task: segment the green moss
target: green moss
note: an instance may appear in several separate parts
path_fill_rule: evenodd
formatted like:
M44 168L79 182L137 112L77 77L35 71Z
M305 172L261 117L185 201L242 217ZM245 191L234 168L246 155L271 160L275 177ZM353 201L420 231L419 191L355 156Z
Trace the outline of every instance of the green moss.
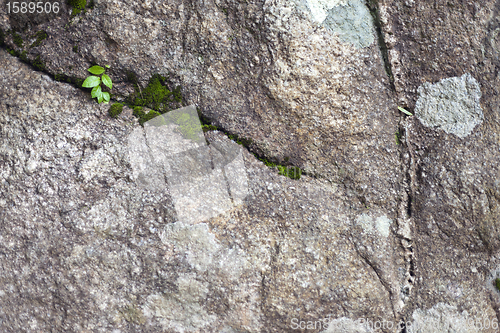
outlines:
M397 145L401 144L401 135L398 131L396 132L395 133L395 140Z
M180 86L176 87L173 91L170 91L167 86L167 78L157 74L153 75L149 81L148 85L143 89L140 88L136 75L132 72L127 72L127 80L134 84L135 93L128 97L127 101L129 105L136 106L142 106L150 108L162 114L178 108L182 106L182 95Z
M300 179L303 171L299 167L291 166L288 167L274 163L264 158L260 157L256 154L254 152L254 156L261 161L267 166L271 168L277 168L278 170L278 174L281 175L285 176L292 179L296 179L296 180Z
M500 278L496 278L495 281L495 286L499 292L500 290Z
M110 117L115 118L116 118L122 113L123 109L123 104L119 103L114 103L109 109L109 113Z
M48 37L47 33L45 31L41 30L37 32L34 37L36 37L36 41L31 44L30 48L37 47L40 45L41 45L42 41Z
M188 113L179 114L172 118L175 124L179 125L179 129L184 138L194 141L198 141L201 140L200 131L200 123L196 117L191 117Z
M252 139L241 138L234 134L230 134L229 133L228 138L234 141L240 145L242 145L246 147L249 147L252 143L253 142Z
M133 108L133 115L139 118L139 123L142 125L146 122L160 115L161 114L153 110L150 110L148 114L143 111L143 107L139 106L137 106Z
M300 179L302 172L303 171L299 168L294 166L290 167L287 167L279 165L277 167L280 175L282 175L288 177L292 179Z
M143 108L139 106L137 106L133 108L133 115L139 118L140 118L144 115Z
M7 49L7 50L9 53L10 54L13 56L17 56L16 57L20 55L19 52L18 52L15 50L11 49Z
M13 36L13 40L14 44L15 44L19 47L22 48L23 46L23 41L20 35L14 32L12 35Z
M160 115L161 114L153 110L151 110L147 113L143 113L142 117L139 118L139 123L142 125L146 122Z
M74 53L78 53L78 46L76 45L73 46L73 51Z
M160 75L154 75L150 80L148 86L143 90L139 92L134 101L134 105L141 106L146 106L157 111L161 113L168 111L168 103L172 100L169 98L172 94L163 84L166 79Z
M41 61L40 56L39 54L32 63L35 68L41 71L43 71L45 68L45 64Z
M82 10L86 7L87 3L87 1L85 0L68 0L68 4L73 8L72 14L70 15L75 16L81 13Z
M172 92L174 100L179 103L183 102L182 101L181 87L179 86L177 86Z
M23 62L28 63L27 53L28 52L24 51L19 55L19 57Z
M207 124L209 125L206 124L202 125L202 128L203 132L214 131L218 130L218 127L217 127L213 125Z

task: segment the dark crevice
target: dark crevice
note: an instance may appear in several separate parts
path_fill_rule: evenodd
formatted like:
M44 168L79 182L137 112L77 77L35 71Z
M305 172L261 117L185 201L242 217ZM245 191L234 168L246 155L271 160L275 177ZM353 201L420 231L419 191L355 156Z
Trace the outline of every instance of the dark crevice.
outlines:
M372 16L378 41L379 47L387 76L388 76L390 84L392 90L395 91L394 78L391 65L389 59L388 50L383 31L382 27L382 23L380 19L380 14L378 2L377 0L367 0L367 5Z

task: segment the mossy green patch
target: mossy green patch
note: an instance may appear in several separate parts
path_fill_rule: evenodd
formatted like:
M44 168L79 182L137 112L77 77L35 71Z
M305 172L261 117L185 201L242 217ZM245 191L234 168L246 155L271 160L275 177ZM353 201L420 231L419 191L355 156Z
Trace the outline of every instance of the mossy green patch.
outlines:
M45 69L45 65L41 59L40 60L40 55L39 55L34 59L33 63L32 63L35 68L41 71L43 71Z
M109 109L109 113L110 117L115 118L116 118L122 113L123 109L123 104L119 103L114 103Z
M68 4L73 8L71 16L75 16L81 13L82 10L86 7L87 3L87 1L85 0L68 0Z
M179 129L184 138L191 140L196 142L201 140L203 138L200 136L201 128L199 121L196 117L192 117L186 113L182 113L171 117L175 124L179 125Z
M401 144L401 132L400 134L397 130L395 133L395 140L397 145Z
M143 113L143 115L140 119L139 117L139 123L142 125L146 122L158 116L160 116L160 113L156 112L158 111L151 110L147 113Z
M11 35L13 36L13 40L14 44L15 44L19 47L22 48L23 46L23 41L21 36L15 32Z
M261 157L254 153L254 156L268 167L273 168L277 168L278 170L278 174L281 175L285 176L289 178L297 180L300 179L303 172L303 170L298 167L294 166L284 166L270 161L265 158Z
M35 38L36 36L36 40L31 44L30 48L37 47L40 45L41 45L42 41L48 37L47 33L45 31L41 30L34 35Z
M167 78L161 75L156 74L151 77L147 86L143 89L141 89L139 82L135 73L129 70L126 74L127 80L134 85L135 92L127 97L126 104L135 109L134 110L134 115L139 118L141 124L155 117L155 114L163 114L172 110L182 107L182 95L180 85L171 91L167 85L169 82ZM155 111L156 113L146 114L142 111L142 107L147 107Z
M499 292L500 290L500 278L496 278L495 281L495 286Z
M27 53L28 52L24 51L19 55L19 57L23 62L27 63L29 62L27 57Z
M252 139L242 138L238 137L238 135L234 134L230 134L229 133L228 138L234 141L240 145L242 145L246 147L249 147L252 143L253 142Z
M143 107L139 106L135 106L137 107L133 107L133 115L139 118L139 123L142 125L146 122L160 115L161 114L153 110L151 110L147 113L146 114L143 110Z
M9 53L10 54L13 56L17 56L16 57L20 55L21 54L17 51L12 49L7 49L7 50Z
M209 125L206 124L202 125L202 128L203 132L214 131L218 130L218 127L213 125L207 124Z
M133 108L133 115L139 118L143 116L144 115L143 108L139 106L137 106Z
M74 53L78 53L78 46L76 45L73 46L73 51Z
M279 165L280 166L277 166L280 176L281 175L288 177L292 179L300 179L302 172L303 171L299 168L294 166L290 167L287 167Z
M136 106L143 106L148 107L162 114L181 106L178 104L182 102L180 87L175 88L173 92L168 89L166 85L167 78L157 74L152 76L146 88L141 90L137 82L137 78L131 72L129 81L133 82L136 88L136 92L132 98L132 104Z

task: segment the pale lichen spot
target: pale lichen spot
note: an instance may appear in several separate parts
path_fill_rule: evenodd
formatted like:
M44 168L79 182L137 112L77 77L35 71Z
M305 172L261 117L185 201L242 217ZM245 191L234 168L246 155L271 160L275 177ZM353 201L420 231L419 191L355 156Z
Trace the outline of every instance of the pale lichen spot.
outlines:
M415 115L421 122L424 126L442 129L449 134L453 134L463 139L470 134L477 125L481 124L484 118L480 103L481 93L479 83L469 73L462 76L443 79L435 84L427 83L422 84L418 89L418 97L415 108Z
M370 233L377 233L384 237L388 237L390 233L390 228L392 221L391 219L384 215L375 218L365 213L360 215L356 219L356 225L361 226L364 231Z

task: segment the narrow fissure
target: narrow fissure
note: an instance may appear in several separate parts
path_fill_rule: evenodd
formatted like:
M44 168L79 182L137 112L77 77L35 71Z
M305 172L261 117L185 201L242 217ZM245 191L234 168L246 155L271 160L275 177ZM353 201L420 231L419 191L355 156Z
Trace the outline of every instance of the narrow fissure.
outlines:
M382 27L382 23L380 19L380 14L378 2L377 0L367 0L367 6L372 16L379 46L386 73L389 79L390 85L392 90L395 91L394 78L391 65L389 59L388 50L383 31Z
M400 208L400 217L403 223L410 223L409 227L411 228L414 192L413 194L413 184L415 181L415 157L412 153L412 147L409 141L407 127L409 118L402 116L398 126L398 132L401 136L400 145L401 143L400 154L401 166L404 170L403 181L404 193ZM415 281L416 276L415 257L415 253L413 248L412 235L410 235L410 239L401 239L401 244L404 249L405 255L405 259L407 267L406 276L404 280L405 285L405 289L407 289L406 300L403 302L406 304L410 302L411 294ZM407 333L407 329L404 324L398 333ZM405 313L401 319L405 324L408 317L408 313Z

